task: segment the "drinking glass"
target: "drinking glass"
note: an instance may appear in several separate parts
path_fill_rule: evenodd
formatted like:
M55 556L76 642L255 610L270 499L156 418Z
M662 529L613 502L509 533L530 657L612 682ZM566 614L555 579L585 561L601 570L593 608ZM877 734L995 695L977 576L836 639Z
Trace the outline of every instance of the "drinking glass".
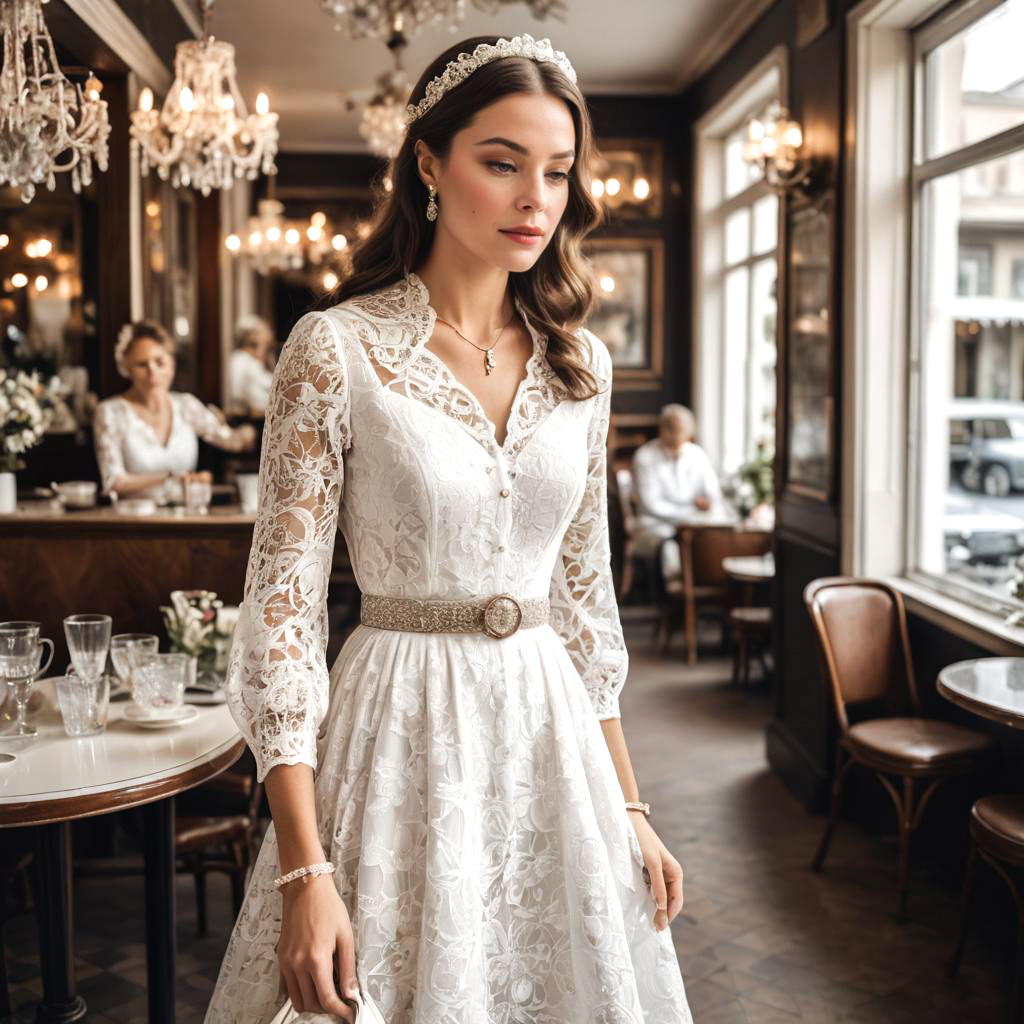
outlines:
M72 737L88 736L102 733L107 725L110 687L110 676L104 673L94 680L88 680L76 674L58 677L55 682L59 705L66 734Z
M188 683L193 659L190 655L182 653L159 653L141 655L133 673L133 699L135 704L146 713L154 717L170 716L176 713L183 704L185 687Z
M27 709L33 682L46 671L52 660L54 649L51 639L39 637L40 623L23 621L0 622L0 676L12 690L17 708L16 723L13 731L5 735L5 739L33 738L37 733L36 729L27 723ZM49 649L45 664L41 664L44 645Z
M258 485L259 479L258 474L238 474L235 479L239 495L241 511L248 513L257 511L258 505Z
M66 617L63 621L65 636L71 660L77 674L86 680L94 681L104 672L110 641L112 621L110 615L96 614L80 614Z
M157 635L140 633L124 633L111 636L110 653L114 669L121 682L131 693L133 684L132 675L139 659L142 655L157 653L160 639Z
M186 512L194 514L204 514L208 512L212 497L212 482L208 475L199 473L186 477L184 484L184 493Z

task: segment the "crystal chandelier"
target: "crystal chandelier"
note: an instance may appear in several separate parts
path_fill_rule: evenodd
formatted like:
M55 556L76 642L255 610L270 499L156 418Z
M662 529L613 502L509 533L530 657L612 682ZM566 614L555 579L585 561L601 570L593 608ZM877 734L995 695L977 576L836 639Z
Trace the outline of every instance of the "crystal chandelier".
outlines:
M107 170L109 127L106 102L100 99L101 83L90 74L84 88L69 81L60 69L42 11L43 0L0 0L0 22L3 38L3 65L0 71L0 183L20 188L22 200L27 203L34 197L37 185L44 183L51 192L56 186L56 174L70 172L74 192L92 181L93 160L102 172Z
M373 37L386 39L396 32L406 31L411 36L424 27L444 20L453 27L462 21L466 12L466 0L320 0L323 11L335 18L335 28L344 31L354 39ZM537 19L552 15L560 18L564 16L565 6L564 0L522 0ZM488 13L497 13L501 7L516 3L520 0L472 0L473 6Z
M244 258L256 272L266 275L301 269L308 265L320 265L329 257L338 258L347 248L350 240L342 233L331 229L324 212L314 212L307 222L285 218L284 205L271 194L258 202L256 215L248 218L244 232L229 234L224 241L225 246L233 256Z
M390 159L396 155L404 139L406 130L405 110L410 90L409 85L400 69L386 73L378 79L377 90L365 106L360 119L359 132L373 154Z
M180 42L176 47L174 81L160 110L155 110L153 93L148 87L141 91L138 110L131 114L132 150L139 154L144 175L152 165L162 180L170 179L174 186L193 186L207 196L212 189L230 189L235 178L255 179L260 171L273 174L278 142L277 114L269 112L269 100L265 93L258 94L255 114L248 114L236 81L235 48L230 43L216 40L208 32L208 19L214 0L203 0L204 38Z

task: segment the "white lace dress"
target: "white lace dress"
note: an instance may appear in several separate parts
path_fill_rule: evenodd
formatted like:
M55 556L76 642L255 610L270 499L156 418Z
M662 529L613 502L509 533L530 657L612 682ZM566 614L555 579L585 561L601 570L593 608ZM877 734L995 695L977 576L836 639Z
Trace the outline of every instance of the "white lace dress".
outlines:
M689 1024L691 1018L670 933L653 927L654 902L641 876L642 858L599 721L616 716L628 662L609 571L605 466L611 368L605 345L586 333L602 394L572 401L545 359L545 338L533 332L534 349L501 446L479 403L427 346L436 319L424 284L414 274L380 291L301 318L290 335L275 373L263 442L259 510L228 677L229 704L256 757L261 779L274 764L314 765L317 821L354 929L359 982L392 1024ZM506 593L519 597L551 597L551 622L498 640L481 633L416 633L357 626L329 672L325 662L326 592L335 534L340 524L362 593L424 599L462 599ZM207 1024L262 1024L285 999L275 954L282 900L270 883L280 868L273 826L265 839L206 1014ZM300 1020L326 1024L333 1016L306 1014Z

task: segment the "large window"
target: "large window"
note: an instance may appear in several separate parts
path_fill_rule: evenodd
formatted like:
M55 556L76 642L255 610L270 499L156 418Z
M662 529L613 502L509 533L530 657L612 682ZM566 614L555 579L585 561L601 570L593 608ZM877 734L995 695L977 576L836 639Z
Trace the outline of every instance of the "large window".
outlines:
M773 443L775 413L776 299L779 199L742 156L746 120L782 95L781 54L774 54L697 124L697 238L695 294L696 362L694 404L698 422L698 439L722 474L730 474L755 454L759 442Z
M996 609L1011 600L1013 581L1024 553L1024 199L1024 67L1019 43L1024 37L1024 0L981 1L949 8L914 32L916 111L912 181L913 232L912 291L914 295L910 371L912 457L908 475L910 519L909 566L929 582Z

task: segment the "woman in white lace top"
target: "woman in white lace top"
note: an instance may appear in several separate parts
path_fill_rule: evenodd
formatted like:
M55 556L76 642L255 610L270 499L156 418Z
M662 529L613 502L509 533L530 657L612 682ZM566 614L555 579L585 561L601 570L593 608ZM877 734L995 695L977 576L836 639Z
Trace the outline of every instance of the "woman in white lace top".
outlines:
M609 566L606 465L612 367L606 346L581 326L593 296L578 244L599 218L587 177L593 149L586 106L565 55L525 36L466 41L435 60L413 91L409 132L389 171L393 187L331 306L300 318L284 346L268 403L260 472L259 508L227 678L228 703L255 756L273 813L206 1017L207 1024L352 1021L355 1010L343 1000L357 992L393 1024L692 1024L669 924L682 906L682 870L648 821L629 762L617 701L629 667ZM331 668L326 665L328 579L339 525L362 593L361 619Z
M126 392L99 403L94 420L94 442L103 491L121 496L164 498L171 478L197 469L200 439L230 452L251 449L257 434L250 424L233 429L193 394L170 391L175 371L175 346L168 332L155 321L145 320L124 326L114 350L118 372L132 382Z

